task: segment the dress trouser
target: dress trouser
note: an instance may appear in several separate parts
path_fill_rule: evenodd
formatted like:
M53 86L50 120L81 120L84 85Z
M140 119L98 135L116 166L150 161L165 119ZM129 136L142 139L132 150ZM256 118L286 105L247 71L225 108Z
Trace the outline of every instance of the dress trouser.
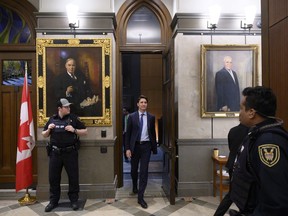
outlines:
M233 202L230 197L231 186L231 182L232 170L229 170L229 190L228 192L224 197L220 203L214 214L214 216L224 216L225 214L228 210L232 204Z
M142 144L136 143L135 146L132 156L131 161L131 175L132 179L133 187L137 187L138 177L138 171L139 161L140 163L139 186L138 191L138 200L142 200L143 199L148 180L148 170L151 153L151 142L146 142Z
M69 182L69 187L68 196L71 202L75 202L78 201L79 195L79 177L78 156L78 152L77 150L73 150L69 152L64 152L60 154L53 151L51 153L49 163L49 172L50 194L50 202L55 204L59 201L61 193L61 186L60 188L62 168L64 167L67 173Z
M214 216L224 216L225 214L232 204L233 203L230 197L230 190L225 196L219 205L215 213L214 212Z

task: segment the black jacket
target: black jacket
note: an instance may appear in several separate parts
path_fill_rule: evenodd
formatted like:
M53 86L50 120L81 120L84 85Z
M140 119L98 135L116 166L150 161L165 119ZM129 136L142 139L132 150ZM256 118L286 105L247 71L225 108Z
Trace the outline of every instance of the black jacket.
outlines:
M279 216L288 215L288 150L288 133L280 126L275 126L276 120L270 119L261 123L250 129L249 138L244 142L236 162L231 183L231 198L236 205L244 212L248 212L250 216ZM239 205L239 200L244 199L238 195L245 195L245 189L248 195L247 202L248 200L247 206Z
M229 154L228 160L226 164L226 168L227 167L229 171L232 171L234 163L238 150L244 139L248 134L249 128L241 124L240 124L236 126L232 128L231 128L228 134L228 138Z

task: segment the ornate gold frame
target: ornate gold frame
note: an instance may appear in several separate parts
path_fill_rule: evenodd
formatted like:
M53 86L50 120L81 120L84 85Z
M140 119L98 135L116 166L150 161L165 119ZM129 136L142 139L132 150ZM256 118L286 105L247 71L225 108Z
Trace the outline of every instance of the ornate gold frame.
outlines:
M255 86L260 84L258 70L258 45L220 45L202 44L201 47L201 74L200 78L201 98L200 106L201 116L202 117L216 118L220 117L238 117L240 109L236 112L224 111L218 111L216 106L217 102L216 100L215 79L216 72L223 68L224 63L223 61L225 56L231 56L233 64L232 70L236 72L239 81L240 95L241 99L241 93L244 88L250 86Z
M112 68L111 55L111 39L107 38L93 39L37 39L36 43L37 61L37 118L38 126L44 126L51 115L53 109L53 115L56 111L56 104L55 99L51 100L53 80L51 79L61 72L58 71L65 71L65 65L64 58L72 57L77 60L85 61L86 67L88 63L91 65L92 70L88 70L87 74L90 74L93 78L90 83L92 88L99 93L99 99L97 103L99 103L99 113L94 116L78 115L87 126L108 126L112 125L112 78L111 74ZM97 87L94 83L97 83Z

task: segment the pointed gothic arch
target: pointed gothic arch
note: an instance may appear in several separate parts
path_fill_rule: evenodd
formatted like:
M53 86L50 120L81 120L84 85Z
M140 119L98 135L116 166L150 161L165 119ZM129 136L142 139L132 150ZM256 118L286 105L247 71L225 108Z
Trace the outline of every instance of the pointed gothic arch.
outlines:
M127 0L120 8L117 14L117 26L118 26L117 30L118 46L125 49L133 49L133 45L128 45L126 35L127 30L128 22L131 17L136 11L142 7L148 8L157 18L160 24L161 36L161 44L157 46L158 45L143 45L139 46L139 44L135 45L137 47L138 51L142 49L141 46L147 46L154 49L157 48L160 50L164 51L169 42L171 38L171 30L170 26L172 19L170 14L168 10L164 4L159 0L138 0L140 1ZM147 47L145 50L150 50ZM118 27L121 26L121 28Z

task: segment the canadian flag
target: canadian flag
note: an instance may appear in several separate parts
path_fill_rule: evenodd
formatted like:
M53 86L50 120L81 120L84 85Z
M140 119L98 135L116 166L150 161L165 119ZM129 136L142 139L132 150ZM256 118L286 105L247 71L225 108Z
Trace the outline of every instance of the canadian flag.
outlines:
M23 85L21 104L20 117L20 121L18 137L17 151L16 168L16 192L29 186L33 183L32 155L32 151L35 145L35 137L33 121L32 110L28 85L27 76L27 72L25 72L24 84Z

